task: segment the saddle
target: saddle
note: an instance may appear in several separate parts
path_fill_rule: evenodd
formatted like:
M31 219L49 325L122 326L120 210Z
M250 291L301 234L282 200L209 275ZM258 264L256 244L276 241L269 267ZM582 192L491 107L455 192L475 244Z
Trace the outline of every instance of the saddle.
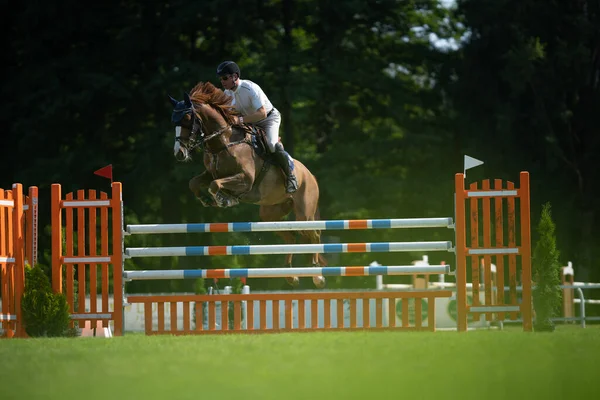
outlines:
M234 125L233 128L238 133L245 139L241 139L249 144L254 150L257 155L265 161L269 163L274 163L273 156L268 149L267 139L265 131L261 128L253 125L248 125L244 124L242 125Z
M240 141L249 144L260 158L264 160L262 167L258 173L252 186L253 187L259 186L271 165L277 165L274 155L268 150L267 138L264 129L253 125L242 124L233 126L234 133L240 134L240 136L244 138Z

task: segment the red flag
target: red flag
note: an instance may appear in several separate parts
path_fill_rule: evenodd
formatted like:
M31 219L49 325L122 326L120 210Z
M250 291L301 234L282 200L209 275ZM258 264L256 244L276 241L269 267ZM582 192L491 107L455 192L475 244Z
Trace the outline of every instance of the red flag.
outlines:
M95 171L94 172L95 175L98 175L102 177L110 179L112 183L113 176L112 175L112 164L108 164L110 165L101 168Z

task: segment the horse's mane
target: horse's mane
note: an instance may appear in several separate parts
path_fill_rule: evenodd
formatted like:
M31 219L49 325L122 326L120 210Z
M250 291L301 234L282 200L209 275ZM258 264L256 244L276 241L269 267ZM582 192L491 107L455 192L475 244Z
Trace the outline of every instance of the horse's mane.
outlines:
M235 110L231 103L231 97L225 94L222 90L217 88L211 82L200 82L191 90L190 97L193 103L206 104L211 106L219 112L228 123L233 124L234 122L232 118L235 114Z

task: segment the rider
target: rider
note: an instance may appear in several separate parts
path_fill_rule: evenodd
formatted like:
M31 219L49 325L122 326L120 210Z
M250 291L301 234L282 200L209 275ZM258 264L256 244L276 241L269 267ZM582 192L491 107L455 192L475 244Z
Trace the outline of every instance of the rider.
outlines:
M281 122L281 116L279 112L271 103L259 85L249 80L240 80L240 69L234 61L225 61L217 66L217 73L226 94L232 97L232 104L241 116L235 118L236 124L252 124L265 129L269 151L274 154L274 158L286 175L286 193L293 193L299 188L294 172L294 164L292 159L279 141L279 129Z

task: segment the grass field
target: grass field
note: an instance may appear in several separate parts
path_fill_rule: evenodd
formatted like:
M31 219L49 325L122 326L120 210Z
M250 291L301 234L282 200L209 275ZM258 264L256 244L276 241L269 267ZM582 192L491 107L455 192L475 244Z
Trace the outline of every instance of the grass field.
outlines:
M0 341L0 399L280 399L561 399L594 399L600 386L600 327L592 326L586 329L560 325L554 333L524 333L514 328L498 331L415 333L392 332L300 333L244 336L240 335L192 337L150 337L131 335L120 338L37 339Z

